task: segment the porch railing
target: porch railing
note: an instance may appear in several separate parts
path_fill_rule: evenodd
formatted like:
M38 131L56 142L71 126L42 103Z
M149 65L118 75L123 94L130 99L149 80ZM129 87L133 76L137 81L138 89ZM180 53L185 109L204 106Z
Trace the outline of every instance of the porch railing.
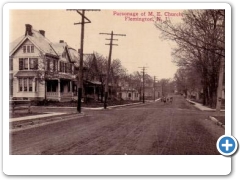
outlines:
M58 97L58 92L47 92L46 96L47 94L47 97Z

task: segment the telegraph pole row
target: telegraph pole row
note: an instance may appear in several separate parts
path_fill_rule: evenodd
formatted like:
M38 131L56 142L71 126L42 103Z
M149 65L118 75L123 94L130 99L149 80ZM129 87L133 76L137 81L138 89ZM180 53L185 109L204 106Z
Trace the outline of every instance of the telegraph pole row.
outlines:
M138 67L142 69L143 77L143 103L145 103L145 69L148 67Z
M81 101L82 97L83 83L83 56L84 38L84 25L87 23L91 23L91 22L85 15L85 11L99 11L101 10L93 9L68 9L68 11L76 11L81 17L81 22L77 23L74 23L74 25L81 25L81 32L80 43L81 41L80 48L80 57L79 68L78 79L79 77L78 86L78 99L77 110L80 114L81 112Z
M104 103L104 109L108 108L107 107L108 91L109 74L110 70L111 62L112 51L112 47L113 45L118 46L117 44L113 44L113 42L114 40L117 41L119 40L117 39L113 39L114 36L126 36L126 34L114 34L113 31L110 33L98 33L101 35L110 35L110 39L106 39L106 40L110 40L110 43L109 44L105 44L105 45L109 45L110 47L108 60L107 69L107 73L105 85Z

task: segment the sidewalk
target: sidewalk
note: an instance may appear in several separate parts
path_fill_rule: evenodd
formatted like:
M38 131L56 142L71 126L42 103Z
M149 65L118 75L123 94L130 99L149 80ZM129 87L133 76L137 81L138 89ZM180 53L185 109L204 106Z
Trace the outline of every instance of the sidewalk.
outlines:
M52 117L57 116L69 114L71 114L71 112L64 112L64 111L64 109L67 109L72 110L77 108L75 107L62 107L52 106L48 107L44 106L43 107L42 109L41 106L31 106L34 108L41 108L41 111L46 114L35 115L25 116L24 117L12 118L9 119L9 122L14 122L28 120L40 119ZM112 109L121 107L130 106L138 105L142 104L145 105L141 102L137 102L139 103L132 103L120 105L110 106L107 107L107 109ZM89 107L82 107L82 109L87 110L102 110L105 108L103 107L97 107L93 108ZM63 112L47 112L43 109L49 110L54 109L60 109L60 111L63 111ZM151 101L147 101L146 104L148 104L154 102L153 100ZM156 99L155 102L160 100L161 99Z
M192 104L198 109L202 111L216 111L216 109L213 109L202 105L202 104L192 101L188 99L185 100ZM221 112L225 112L225 110L220 110Z
M64 113L50 112L44 112L47 114L33 115L15 118L11 118L10 117L9 122L13 122L25 120L29 120L43 118L51 117L61 115L66 114L68 113Z
M209 119L210 120L214 122L216 124L223 128L225 128L225 116L217 117L215 117L212 115L208 117ZM213 109L202 105L203 104L197 103L188 99L186 99L189 103L193 104L196 108L202 111L210 111L215 112L216 110L217 109ZM225 110L221 110L221 112L225 112Z

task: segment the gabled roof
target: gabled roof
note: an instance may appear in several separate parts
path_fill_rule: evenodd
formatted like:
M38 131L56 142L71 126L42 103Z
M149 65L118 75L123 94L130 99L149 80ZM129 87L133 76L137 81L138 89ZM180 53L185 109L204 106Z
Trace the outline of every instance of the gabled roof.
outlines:
M67 53L66 54L70 62L75 63L79 61L79 55L77 51L73 48L72 48L69 46L68 46L66 42L63 42L59 43L55 43L54 42L53 47L58 55L59 56L61 57L63 53ZM62 58L60 58L60 60L65 61L68 59Z
M58 55L53 47L52 43L44 36L38 31L33 29L32 30L32 35L28 35L28 33L26 36L22 36L11 43L10 44L10 56L14 54L19 48L27 39L33 43L39 50L45 54L49 54L54 56L58 56Z

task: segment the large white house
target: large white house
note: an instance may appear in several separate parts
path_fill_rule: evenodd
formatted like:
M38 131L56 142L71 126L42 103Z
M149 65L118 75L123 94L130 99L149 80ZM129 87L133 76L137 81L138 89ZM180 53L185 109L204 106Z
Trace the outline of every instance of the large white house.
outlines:
M71 48L62 40L58 43L53 43L48 40L45 36L45 30L34 30L30 24L26 24L26 27L24 35L14 41L15 42L10 43L10 50L9 54L10 66L10 97L16 99L48 99L61 101L68 100L72 99L75 91L77 90L75 81L76 81L74 70L74 63L78 62L79 56L75 49Z

